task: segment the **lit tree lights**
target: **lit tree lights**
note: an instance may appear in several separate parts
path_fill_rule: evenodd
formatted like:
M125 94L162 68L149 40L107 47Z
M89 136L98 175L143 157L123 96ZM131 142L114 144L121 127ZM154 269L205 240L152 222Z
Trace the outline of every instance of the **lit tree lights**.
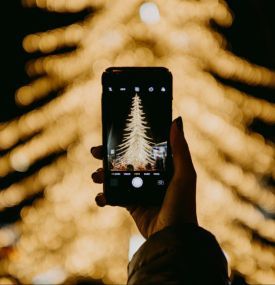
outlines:
M142 109L142 103L140 98L136 93L132 100L132 104L129 115L127 119L128 122L124 131L123 140L121 144L117 148L118 152L117 154L119 157L117 161L118 165L124 166L131 165L133 166L134 170L140 170L145 169L146 164L153 164L154 160L152 157L152 145L151 138L147 136L146 131L151 128L147 126L145 115Z
M7 217L10 210L18 210L18 218L3 224L0 230L0 274L10 274L18 278L22 284L58 284L71 276L78 275L101 279L108 284L125 284L127 275L128 243L132 235L136 233L134 225L124 209L117 207L97 208L92 197L102 190L102 185L92 184L89 177L92 170L102 166L97 160L90 159L89 150L91 146L101 144L100 77L105 68L112 66L166 66L173 74L173 116L182 115L184 120L184 132L187 139L198 176L198 217L201 225L214 233L227 256L231 270L244 276L248 284L275 284L275 267L274 260L275 226L274 215L275 203L274 186L266 184L268 179L275 180L275 159L274 142L258 132L249 130L249 125L256 118L265 124L275 125L275 104L270 101L258 98L221 83L218 78L229 79L245 85L273 90L275 86L275 72L254 64L237 56L227 49L226 39L209 24L214 22L220 26L229 27L234 19L225 2L216 0L185 1L175 0L154 0L154 9L147 9L143 0L128 1L126 10L125 0L108 1L104 0L65 1L61 0L22 0L25 6L43 9L56 14L67 12L91 11L88 17L68 25L26 36L23 42L24 50L33 54L25 69L31 79L29 83L19 88L15 95L15 100L22 108L27 107L23 115L8 122L0 123L0 178L4 181L20 171L20 176L13 184L3 183L0 193L0 217ZM34 108L35 102L39 102L39 108Z

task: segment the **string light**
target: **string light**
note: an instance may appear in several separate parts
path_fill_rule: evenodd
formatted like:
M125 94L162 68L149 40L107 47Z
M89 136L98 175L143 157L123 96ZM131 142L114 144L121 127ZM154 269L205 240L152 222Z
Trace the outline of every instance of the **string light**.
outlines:
M154 24L158 22L160 18L160 16L158 8L156 4L151 2L146 2L140 6L139 13L140 11L140 17L142 21L148 24Z

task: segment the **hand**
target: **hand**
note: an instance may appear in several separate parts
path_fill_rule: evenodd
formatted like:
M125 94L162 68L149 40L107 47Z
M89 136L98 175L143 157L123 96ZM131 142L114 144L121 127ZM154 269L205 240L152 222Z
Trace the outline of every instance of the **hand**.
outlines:
M185 223L192 223L197 224L196 205L196 173L191 158L190 152L186 141L184 137L182 122L181 116L173 121L170 132L170 142L173 156L174 174L168 187L165 197L161 206L159 207L134 205L127 208L134 220L139 230L144 237L147 238L154 233L172 225L179 226ZM103 183L104 173L102 168L100 168L92 174L92 178L95 183ZM98 159L103 159L102 146L100 146L91 148L91 152L94 157ZM106 200L103 193L99 193L96 198L97 205L102 207L106 205Z

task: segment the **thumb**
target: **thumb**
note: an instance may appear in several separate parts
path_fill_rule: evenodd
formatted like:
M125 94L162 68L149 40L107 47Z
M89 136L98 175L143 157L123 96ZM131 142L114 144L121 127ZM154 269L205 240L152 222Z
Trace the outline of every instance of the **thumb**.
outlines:
M160 221L166 225L180 224L188 222L197 224L196 207L196 173L192 161L189 149L186 141L184 137L182 121L182 117L178 117L172 124L170 132L170 143L173 156L174 170L174 175L168 187L159 215Z
M182 119L183 118L179 117L173 121L172 126L170 132L170 143L173 156L174 170L174 179L180 179L183 183L194 182L196 179L196 173L192 161L188 145L185 139L183 129L183 124Z

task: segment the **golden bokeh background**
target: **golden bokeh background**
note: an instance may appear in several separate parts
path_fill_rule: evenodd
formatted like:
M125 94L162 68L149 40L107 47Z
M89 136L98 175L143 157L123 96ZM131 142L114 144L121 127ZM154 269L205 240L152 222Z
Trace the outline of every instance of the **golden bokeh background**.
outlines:
M0 177L4 178L15 172L25 172L34 164L48 157L53 157L50 161L29 175L0 191L0 212L38 194L42 194L30 204L23 207L18 222L0 227L0 275L11 274L23 283L44 284L60 284L74 276L88 276L94 279L102 279L104 283L121 284L126 282L128 257L140 240L138 233L126 210L116 207L97 208L94 202L95 195L103 188L91 182L90 175L93 170L101 166L99 162L92 159L89 152L91 146L101 144L101 74L108 66L166 66L173 73L174 87L173 116L183 115L184 128L198 175L198 211L200 224L215 234L225 253L232 271L243 275L249 284L275 284L275 221L263 213L275 213L274 189L261 182L262 178L268 176L275 180L275 156L274 143L258 133L249 131L247 127L253 119L257 118L268 124L275 124L275 105L265 100L253 97L231 86L223 84L214 75L253 86L275 87L275 72L247 61L233 54L228 48L226 38L211 26L212 21L223 28L232 25L233 16L226 3L218 0L184 1L175 0L146 2L139 0L124 1L92 0L23 0L25 8L35 7L57 13L76 13L85 9L91 11L85 19L63 27L28 35L24 38L23 47L29 53L41 53L40 57L30 60L26 66L26 72L32 80L17 90L15 96L17 104L25 108L57 92L58 96L15 119L0 124L0 150L5 153L0 158ZM71 52L51 54L55 51L66 47L77 47ZM254 237L254 233L269 242L264 243Z

